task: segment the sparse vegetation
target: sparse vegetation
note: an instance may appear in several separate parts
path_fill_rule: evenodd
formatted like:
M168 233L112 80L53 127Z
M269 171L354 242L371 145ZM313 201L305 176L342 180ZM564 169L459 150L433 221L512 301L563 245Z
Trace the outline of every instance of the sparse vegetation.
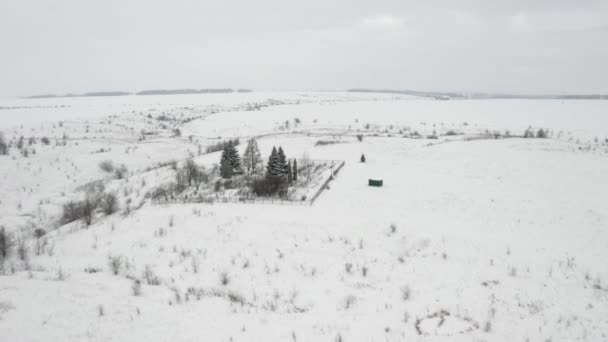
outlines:
M106 215L111 215L118 211L118 198L116 194L112 192L107 193L103 194L100 202L101 208Z
M221 151L223 151L228 144L231 143L234 147L238 146L240 142L238 138L234 139L225 141L221 141L217 143L210 145L206 147L206 154Z
M99 168L103 171L107 173L112 173L114 170L114 164L112 161L108 160L104 160L99 163Z
M141 296L142 291L141 282L140 280L136 279L134 279L131 286L133 296Z
M2 263L10 256L12 249L14 245L12 234L6 231L5 227L1 226L3 227L0 227L0 263Z
M108 262L108 264L113 275L118 275L122 266L122 258L119 256L110 256Z
M7 155L8 153L8 146L5 140L4 135L1 131L0 133L0 155Z

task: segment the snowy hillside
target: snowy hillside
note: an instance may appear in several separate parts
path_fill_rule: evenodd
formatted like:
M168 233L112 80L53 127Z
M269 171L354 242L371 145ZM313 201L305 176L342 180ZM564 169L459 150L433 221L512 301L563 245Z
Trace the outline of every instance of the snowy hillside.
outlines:
M0 341L515 341L608 341L608 181L608 101L484 100L440 101L388 94L280 93L4 100L0 104L0 130L8 150L0 159L0 224L9 243L0 265ZM249 181L246 176L234 176L230 185L221 177L221 152L209 148L239 139L236 149L242 156L251 138L256 139L265 166L272 148L281 146L289 160L344 160L345 165L311 206L288 203L190 203L184 194L212 191L222 194ZM108 216L101 207L91 213L91 220L64 221L66 203L80 201L99 190L117 195L117 210ZM190 159L202 175L179 194L172 193ZM331 172L324 169L299 193L313 194ZM151 200L158 191L169 189L177 200L162 202ZM371 178L383 180L383 187L368 187Z

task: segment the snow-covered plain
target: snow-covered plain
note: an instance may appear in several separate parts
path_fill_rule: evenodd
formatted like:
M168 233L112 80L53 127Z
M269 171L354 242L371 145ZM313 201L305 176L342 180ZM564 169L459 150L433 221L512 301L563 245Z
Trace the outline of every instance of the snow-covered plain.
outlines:
M9 156L0 156L0 225L29 247L25 262L15 252L3 264L0 280L0 341L515 341L608 341L608 181L608 101L511 100L445 101L377 94L327 93L253 93L243 94L13 100L0 101L0 130L10 142L24 135L28 149L37 151L25 157L13 146ZM219 153L198 155L197 150L219 140L238 137L242 141L256 136L265 159L274 145L282 145L288 157L345 160L347 164L313 206L254 204L152 204L144 194L172 177L171 169L157 164L194 156L194 162L209 169L219 161ZM90 228L78 222L62 226L57 221L62 203L81 194L82 185L98 180L119 193L121 213L95 217ZM549 139L488 139L492 133L520 135L529 127L549 129ZM106 159L128 167L128 178L116 181L97 166ZM45 229L47 243L39 255L32 234L36 228ZM367 187L367 178L383 178L383 188ZM108 260L121 258L121 268L114 275ZM134 296L133 283L141 280L141 294ZM50 137L50 145L39 143L42 136ZM338 143L315 146L320 139ZM36 144L28 145L28 137L36 137ZM176 120L157 120L163 114ZM413 139L414 130L425 138ZM125 213L127 198L132 209ZM358 163L362 153L368 162Z

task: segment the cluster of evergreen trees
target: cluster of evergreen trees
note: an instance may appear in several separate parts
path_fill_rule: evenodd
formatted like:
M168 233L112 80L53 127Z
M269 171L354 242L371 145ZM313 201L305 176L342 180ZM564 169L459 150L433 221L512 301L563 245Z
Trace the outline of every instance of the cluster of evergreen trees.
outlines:
M298 161L294 160L293 167L291 163L286 157L282 147L279 146L278 150L274 146L269 159L266 168L266 177L277 177L284 178L284 180L287 184L291 184L293 181L297 181L297 162Z
M298 179L297 166L297 161L291 162L286 156L283 149L279 145L278 149L274 146L267 162L265 177L254 180L252 186L255 193L259 195L271 195L276 193L285 194L288 186ZM255 139L249 140L242 159L240 157L233 143L230 141L224 147L220 161L220 173L223 178L228 179L234 175L246 172L250 175L258 174L263 168L263 163L258 145Z
M536 133L531 129L533 128L528 128L524 133L523 137L526 138L547 138L548 136L548 132L547 130L539 129Z

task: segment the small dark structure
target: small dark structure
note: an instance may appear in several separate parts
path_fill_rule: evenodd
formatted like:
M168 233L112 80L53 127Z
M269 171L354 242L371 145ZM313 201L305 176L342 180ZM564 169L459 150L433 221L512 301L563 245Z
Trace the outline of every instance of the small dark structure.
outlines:
M383 186L383 180L379 180L369 179L369 181L368 185L371 186L379 187Z

